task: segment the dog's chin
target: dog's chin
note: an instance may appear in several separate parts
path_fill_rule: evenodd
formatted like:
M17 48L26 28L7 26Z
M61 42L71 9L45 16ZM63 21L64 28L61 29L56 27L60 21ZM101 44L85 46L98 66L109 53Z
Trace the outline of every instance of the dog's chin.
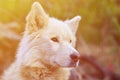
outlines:
M68 64L62 64L55 62L55 65L58 67L68 68L77 67L79 63L79 61L76 62L76 63L72 61Z
M69 65L65 67L77 67L79 63L79 61L75 62L71 61Z
M75 62L71 62L70 64L70 67L77 67L79 63L79 61Z

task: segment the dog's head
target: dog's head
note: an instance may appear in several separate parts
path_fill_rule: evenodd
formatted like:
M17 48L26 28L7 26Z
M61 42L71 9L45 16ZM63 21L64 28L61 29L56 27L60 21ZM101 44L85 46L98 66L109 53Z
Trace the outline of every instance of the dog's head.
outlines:
M26 19L27 22L26 27L25 33L22 41L20 50L23 50L24 53L21 55L20 56L20 52L17 57L22 56L23 60L25 60L26 64L33 64L37 63L38 64L39 62L48 65L63 67L72 67L76 65L78 61L79 57L79 55L78 51L74 48L75 46L76 39L75 35L79 22L81 18L80 16L77 16L69 20L65 21L61 21L57 19L49 17L45 12L39 3L35 2L36 3L33 3L31 10L28 15ZM25 46L22 46L23 45Z

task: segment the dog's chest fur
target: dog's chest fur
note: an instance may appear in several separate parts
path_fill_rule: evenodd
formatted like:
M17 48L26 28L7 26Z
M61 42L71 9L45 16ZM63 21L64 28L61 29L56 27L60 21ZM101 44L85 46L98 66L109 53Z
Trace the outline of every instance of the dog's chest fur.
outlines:
M69 73L69 69L59 68L49 68L49 69L46 67L36 67L22 66L22 65L18 67L19 66L15 63L13 63L11 67L6 71L4 76L3 76L2 80L8 80L9 77L9 80L68 80Z
M21 74L24 78L24 80L68 80L69 72L69 70L63 69L59 68L61 69L50 69L52 70L45 68L39 68L35 67L33 68L27 67L26 67L22 68L21 72L22 70ZM27 70L26 71L26 72L23 71ZM66 78L65 76L66 74Z

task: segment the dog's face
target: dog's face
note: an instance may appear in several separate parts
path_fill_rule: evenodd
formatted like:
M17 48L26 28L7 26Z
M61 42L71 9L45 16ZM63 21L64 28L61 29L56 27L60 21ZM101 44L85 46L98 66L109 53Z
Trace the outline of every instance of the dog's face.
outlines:
M25 60L26 64L28 64L43 63L47 65L50 65L58 67L71 67L75 66L78 62L79 54L75 48L74 49L76 40L75 35L78 25L80 18L80 16L77 16L70 20L65 21L61 21L54 18L49 17L44 11L40 4L35 2L33 5L31 10L27 17L27 22L25 34L23 38L23 43L20 44L25 46L22 47L22 50L24 47L24 51L22 52L27 52L22 55L23 56L24 56L23 60ZM20 56L18 53L18 57ZM25 41L27 42L24 42Z

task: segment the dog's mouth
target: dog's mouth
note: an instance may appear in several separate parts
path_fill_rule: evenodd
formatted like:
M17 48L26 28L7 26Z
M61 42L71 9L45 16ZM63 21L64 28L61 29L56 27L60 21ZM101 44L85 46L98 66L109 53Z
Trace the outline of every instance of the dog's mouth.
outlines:
M61 67L69 68L76 67L79 65L79 60L76 62L71 61L68 65L62 65L56 62L54 62L56 66Z

